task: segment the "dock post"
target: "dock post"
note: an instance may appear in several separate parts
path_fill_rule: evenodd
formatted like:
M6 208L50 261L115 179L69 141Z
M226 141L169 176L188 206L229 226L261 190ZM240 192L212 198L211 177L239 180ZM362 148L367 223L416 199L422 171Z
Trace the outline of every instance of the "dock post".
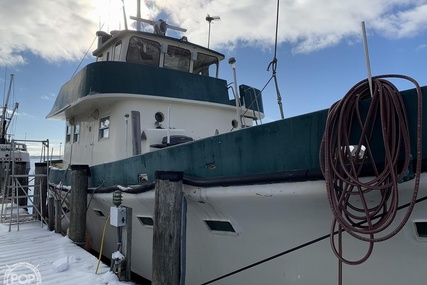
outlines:
M83 247L85 243L86 221L87 195L88 181L88 171L89 167L86 165L71 165L71 172L72 176L71 185L70 217L69 233L68 236L75 243Z
M169 171L155 171L155 209L153 235L153 262L152 285L171 284L184 284L180 280L180 266L181 224L183 189L183 172Z
M27 166L25 162L16 162L12 165L14 165L14 175L18 175L21 177L17 178L16 178L20 185L17 189L16 194L17 198L18 196L17 202L19 206L24 206L28 205L28 176L24 177L21 175L25 175L24 176L28 174L27 170Z
M125 277L124 281L131 281L131 261L132 255L131 257L132 245L132 208L128 207L126 207L126 224L124 232L123 243L124 243L123 247L125 252L126 262L125 273Z
M39 220L46 217L47 211L46 203L47 195L47 177L42 175L47 175L47 162L41 163L35 163L35 170L34 193L33 199L34 201L34 205L38 210L33 212L34 216Z
M48 225L49 231L53 231L54 229L54 198L53 196L48 198Z
M62 203L60 199L56 199L54 200L55 204L55 233L61 233L62 212Z

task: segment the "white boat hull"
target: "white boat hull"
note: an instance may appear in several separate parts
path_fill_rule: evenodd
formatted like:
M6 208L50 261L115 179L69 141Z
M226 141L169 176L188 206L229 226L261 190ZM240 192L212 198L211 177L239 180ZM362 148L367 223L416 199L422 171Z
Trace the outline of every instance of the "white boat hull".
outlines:
M184 192L188 202L187 221L186 284L202 284L247 266L260 262L260 264L212 283L219 284L336 284L338 280L338 261L331 249L329 235L333 217L327 199L324 181L303 182L224 187L201 188L184 185ZM355 266L343 265L343 284L349 285L372 284L375 279L376 284L419 284L420 280L427 280L427 237L419 237L416 233L414 222L427 222L427 201L421 201L416 204L410 219L399 233L389 240L375 244L372 255L365 263ZM149 226L144 226L137 217L154 217L154 190L139 194L123 194L123 205L133 208L132 235L132 270L147 279L151 279L152 240L153 228ZM112 194L95 194L90 204L87 223L94 250L99 250L102 231L112 202ZM360 259L368 249L368 243L359 241L344 234L344 255L350 259ZM204 220L230 221L236 233L210 231ZM116 236L114 227L109 226L105 238L104 255L109 256L116 250ZM408 202L414 185L414 180L399 185L400 206ZM418 199L427 196L427 174L422 174ZM394 225L401 220L407 208L402 208L398 213ZM102 217L98 216L100 210L107 216ZM272 260L259 262L269 258Z

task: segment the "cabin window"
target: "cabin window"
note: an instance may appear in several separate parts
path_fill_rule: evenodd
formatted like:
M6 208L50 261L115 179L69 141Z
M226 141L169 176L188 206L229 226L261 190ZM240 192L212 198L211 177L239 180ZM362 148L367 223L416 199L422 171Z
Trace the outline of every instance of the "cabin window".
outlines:
M108 138L109 136L110 119L108 115L107 117L100 118L99 136L99 139Z
M114 59L112 60L117 61L119 61L120 57L121 50L122 46L122 42L120 41L115 44L114 53Z
M200 53L197 54L197 59L194 63L193 68L193 73L194 73L207 76L210 75L208 74L216 76L216 72L218 64L218 58L216 57Z
M165 54L164 63L164 67L166 68L178 70L183 71L189 71L191 58L191 53L189 50L181 48L176 46L170 46L172 45L168 46L167 53Z
M71 140L72 126L68 124L66 126L66 138L65 142L68 143L70 143Z
M147 65L154 66L159 66L160 58L160 44L157 42L137 37L131 37L127 54L126 59L127 62L140 63Z
M110 52L107 52L106 59L106 61L109 61L110 56Z
M77 143L79 141L80 125L78 124L77 123L74 127L73 143Z

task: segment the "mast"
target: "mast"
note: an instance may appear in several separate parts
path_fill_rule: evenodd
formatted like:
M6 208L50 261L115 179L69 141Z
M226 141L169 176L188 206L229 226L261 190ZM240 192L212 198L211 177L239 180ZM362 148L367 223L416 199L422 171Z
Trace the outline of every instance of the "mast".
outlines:
M1 119L1 126L0 143L3 144L6 142L6 133L7 131L6 122L7 124L6 119L7 108L10 96L12 84L14 76L14 74L11 74L10 77L10 82L8 91L6 99L5 104L3 107Z

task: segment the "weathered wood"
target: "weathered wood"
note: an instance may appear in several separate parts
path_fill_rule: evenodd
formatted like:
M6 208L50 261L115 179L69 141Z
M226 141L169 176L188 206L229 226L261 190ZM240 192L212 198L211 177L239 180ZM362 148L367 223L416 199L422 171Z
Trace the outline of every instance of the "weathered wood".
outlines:
M156 171L155 176L155 208L153 238L153 262L152 285L169 284L180 284L180 245L181 227L182 199L183 195L182 186L183 172L172 172Z
M47 163L35 163L35 173L36 175L34 185L34 207L36 207L38 211L34 211L34 215L37 216L37 219L41 220L41 217L39 213L41 213L43 218L47 216L47 207L46 203L47 195L47 177L38 175L47 175Z
M55 202L55 233L61 233L61 229L62 211L62 204L60 199L55 199L54 204Z
M126 225L123 232L124 233L123 242L123 248L125 252L126 264L125 274L125 278L124 281L131 281L131 262L132 240L132 208L126 207Z
M16 194L19 198L18 199L18 205L20 206L24 206L28 205L28 177L18 177L17 180L21 186L18 186ZM14 175L26 175L28 174L27 169L27 164L24 162L16 162L12 165L14 165Z
M55 221L54 214L54 197L49 197L48 200L48 225L49 231L53 231L54 229L54 219Z
M86 222L87 195L88 181L88 165L72 165L71 168L72 177L71 184L70 215L69 238L75 243L83 246L85 242Z

